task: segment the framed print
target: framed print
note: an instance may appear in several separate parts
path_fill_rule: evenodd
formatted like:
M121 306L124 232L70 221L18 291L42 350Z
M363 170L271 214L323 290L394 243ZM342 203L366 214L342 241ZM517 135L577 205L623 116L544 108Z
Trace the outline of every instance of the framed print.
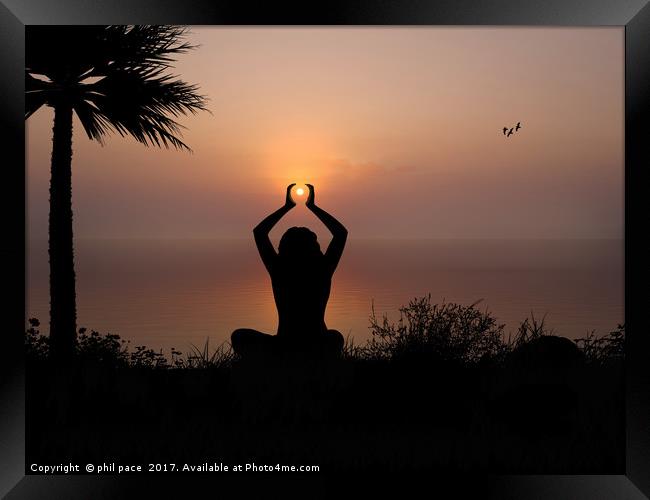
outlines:
M461 495L506 498L647 498L650 442L644 263L649 249L643 231L647 206L642 173L649 162L646 127L650 81L650 8L645 1L494 2L450 1L333 3L308 9L197 0L92 5L75 1L3 0L0 6L5 183L5 358L3 362L0 493L10 499L52 496L71 498L142 496L156 491L187 493L182 484L240 483L254 478L316 481L342 474L413 472Z

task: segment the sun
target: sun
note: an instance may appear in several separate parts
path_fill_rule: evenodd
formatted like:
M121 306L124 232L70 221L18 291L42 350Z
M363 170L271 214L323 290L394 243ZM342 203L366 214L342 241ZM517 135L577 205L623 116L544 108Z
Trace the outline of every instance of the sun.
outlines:
M304 193L304 189L302 188L298 188L296 191L297 195L302 196Z

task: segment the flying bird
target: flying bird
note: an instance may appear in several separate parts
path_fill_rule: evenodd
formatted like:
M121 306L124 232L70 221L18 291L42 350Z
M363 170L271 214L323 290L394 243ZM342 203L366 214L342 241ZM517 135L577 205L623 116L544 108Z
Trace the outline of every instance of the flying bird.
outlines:
M518 122L516 126L515 131L517 131L521 128L522 128L521 126L521 122Z
M507 126L506 128L505 126L503 129L503 134L506 135L506 133L508 130Z
M512 135L513 134L513 130L515 129L511 128L508 133L507 136L508 137Z

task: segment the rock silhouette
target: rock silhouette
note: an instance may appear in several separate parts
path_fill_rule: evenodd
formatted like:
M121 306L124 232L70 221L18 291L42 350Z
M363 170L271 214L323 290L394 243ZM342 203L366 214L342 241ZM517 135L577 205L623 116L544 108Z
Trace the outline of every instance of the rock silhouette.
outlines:
M584 362L584 355L574 342L564 337L552 335L543 335L530 341L519 347L512 352L508 361L508 366L517 371L523 376L541 381L564 382L569 374Z

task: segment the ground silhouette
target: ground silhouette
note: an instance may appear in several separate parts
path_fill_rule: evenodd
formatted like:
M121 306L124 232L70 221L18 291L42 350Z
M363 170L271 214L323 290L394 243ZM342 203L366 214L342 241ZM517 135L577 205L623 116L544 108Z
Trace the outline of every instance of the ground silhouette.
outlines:
M426 307L426 301L418 300L404 310L412 324L383 326L371 332L389 339L357 347L347 344L341 357L317 360L305 356L248 358L238 356L227 349L173 356L171 362L152 349L126 350L118 337L80 330L75 359L63 369L48 362L48 338L39 334L36 319L27 333L26 398L26 463L59 463L61 456L78 463L127 462L206 462L317 464L324 470L421 470L551 474L622 473L625 466L623 327L602 338L591 336L575 342L551 338L545 327L525 322L513 341L485 342L500 332L489 312L454 304ZM546 345L559 343L574 354L549 353ZM542 367L527 371L523 357Z

